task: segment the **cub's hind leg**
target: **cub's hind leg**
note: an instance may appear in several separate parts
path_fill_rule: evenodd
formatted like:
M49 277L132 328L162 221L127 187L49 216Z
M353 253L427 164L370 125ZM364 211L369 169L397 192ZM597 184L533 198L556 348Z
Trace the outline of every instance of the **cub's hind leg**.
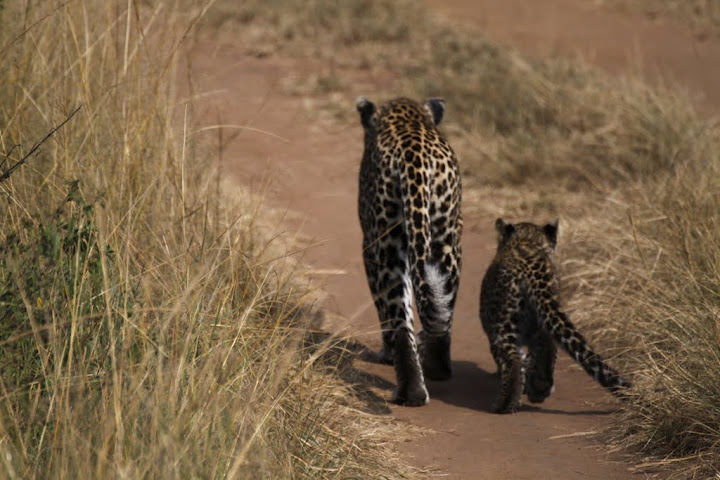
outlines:
M501 385L500 390L492 406L492 411L496 413L512 413L521 406L521 396L523 392L525 379L523 355L517 344L518 331L516 326L508 322L497 327L491 341L491 349L499 369Z
M366 271L382 328L383 344L381 358L394 365L396 374L397 386L392 401L397 404L409 406L420 406L428 403L429 398L419 361L415 336L413 331L412 300L408 262L402 245L403 237L398 238L384 238L364 250L364 256Z
M546 398L550 396L554 389L554 371L557 355L557 347L551 335L542 328L538 328L530 340L528 347L528 355L526 361L526 375L525 392L528 396L529 401L533 403L542 403Z

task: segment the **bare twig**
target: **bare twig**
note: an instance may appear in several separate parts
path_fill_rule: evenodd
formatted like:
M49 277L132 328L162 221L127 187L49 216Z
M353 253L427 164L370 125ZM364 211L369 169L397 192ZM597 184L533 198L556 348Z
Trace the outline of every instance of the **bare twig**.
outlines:
M74 117L77 112L83 107L80 105L61 123L55 127L41 140L34 145L26 155L22 157L19 161L4 171L0 172L0 183L8 179L14 170L15 170L26 162L28 158L36 152L44 142L48 140L55 133Z
M3 156L5 157L4 159L0 164L0 170L1 172L4 167L5 163L8 161L10 156L15 149L16 148L20 145L17 144L15 145L13 145L13 146L8 153Z

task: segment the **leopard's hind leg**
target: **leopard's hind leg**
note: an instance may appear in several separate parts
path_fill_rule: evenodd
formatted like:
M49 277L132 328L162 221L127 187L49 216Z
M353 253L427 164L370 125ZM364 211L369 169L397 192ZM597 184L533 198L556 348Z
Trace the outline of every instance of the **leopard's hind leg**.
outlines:
M404 238L401 234L396 236L388 235L376 242L367 244L364 249L364 261L368 280L382 328L383 348L380 355L386 362L394 365L396 373L397 387L392 399L394 403L409 406L420 406L429 403L429 398L419 360L415 336L413 330L412 297L409 267L403 244Z

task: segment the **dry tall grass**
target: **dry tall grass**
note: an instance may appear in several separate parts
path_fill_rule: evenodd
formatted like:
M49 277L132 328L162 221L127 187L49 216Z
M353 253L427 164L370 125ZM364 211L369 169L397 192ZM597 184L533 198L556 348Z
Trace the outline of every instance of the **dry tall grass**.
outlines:
M683 92L648 87L633 79L613 79L577 61L553 60L532 61L487 40L478 31L468 32L434 21L415 3L378 0L346 2L277 0L271 12L248 1L234 19L242 24L242 31L257 41L247 53L306 55L322 62L323 74L335 79L333 88L362 71L383 72L391 81L384 95L443 96L448 102L447 128L462 159L466 183L479 188L467 196L478 199L478 210L514 218L562 216L561 257L574 318L604 350L615 353L614 363L630 373L636 384L633 401L626 406L615 430L620 444L649 457L641 467L675 466L677 475L701 478L720 471L720 411L717 400L720 371L720 337L717 330L720 307L720 194L720 129L697 114Z
M679 20L691 26L702 37L710 35L716 36L720 35L720 1L716 0L602 0L603 2L613 6L642 12L653 18L659 17L673 21Z
M82 109L0 184L0 470L5 478L197 478L402 478L409 472L389 454L386 440L401 437L400 430L356 408L352 388L337 375L343 355L337 340L311 345L303 333L315 318L303 308L304 291L291 279L295 261L256 232L261 209L248 198L228 198L220 183L211 142L195 133L191 101L180 100L176 83L182 40L191 34L206 5L159 3L151 8L132 2L50 1L5 3L0 17L0 173L7 172L41 139L78 107ZM331 347L339 353L337 361L327 361Z
M582 294L576 296L577 317L585 324L595 327L596 334L608 344L614 344L628 370L634 372L635 397L618 422L619 443L649 456L641 467L652 468L673 465L678 478L705 478L720 471L720 404L720 290L720 181L720 132L714 130L716 147L705 156L693 158L691 164L667 175L660 181L643 183L614 194L610 201L603 201L604 213L578 222L568 256L583 260L566 266Z

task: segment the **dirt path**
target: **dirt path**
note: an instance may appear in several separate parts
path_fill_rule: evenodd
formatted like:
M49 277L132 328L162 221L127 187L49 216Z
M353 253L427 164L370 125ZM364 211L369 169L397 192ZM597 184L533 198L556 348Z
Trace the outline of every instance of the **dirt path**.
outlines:
M224 42L200 45L192 62L200 92L215 92L202 100L205 123L243 125L253 129L225 129L226 147L222 158L229 174L258 191L264 189L269 177L268 203L297 214L280 225L293 237L297 228L316 245L306 251L304 259L316 271L314 278L326 287L325 309L332 313L333 328L355 332L369 348L379 349L379 328L362 269L360 250L360 233L356 212L356 182L362 145L359 122L343 128L311 117L307 100L283 94L279 85L290 74L311 70L313 66L275 57L262 60L245 57L229 38ZM493 219L477 216L470 201L465 203L464 267L455 318L453 353L455 376L450 382L430 383L431 404L422 408L391 408L394 416L436 431L401 445L401 451L417 465L431 467L453 479L602 479L645 478L628 472L628 466L614 461L602 449L602 437L593 434L610 420L613 404L609 396L563 355L558 363L557 392L540 408L527 408L509 417L487 413L498 384L486 342L477 316L479 283L494 251ZM651 65L703 94L715 106L720 107L720 61L708 62L704 58L720 59L720 44L709 43L689 51L692 36L674 27L593 10L580 0L549 0L542 2L507 0L427 0L431 7L486 28L489 34L533 54L580 52L614 73L635 67L631 52L637 46ZM371 77L354 83L351 91L346 93L348 115L354 117L353 99L360 94L371 96L378 89ZM391 367L364 365L367 370L385 380L387 398L395 378ZM449 105L447 115L451 118L453 106Z

